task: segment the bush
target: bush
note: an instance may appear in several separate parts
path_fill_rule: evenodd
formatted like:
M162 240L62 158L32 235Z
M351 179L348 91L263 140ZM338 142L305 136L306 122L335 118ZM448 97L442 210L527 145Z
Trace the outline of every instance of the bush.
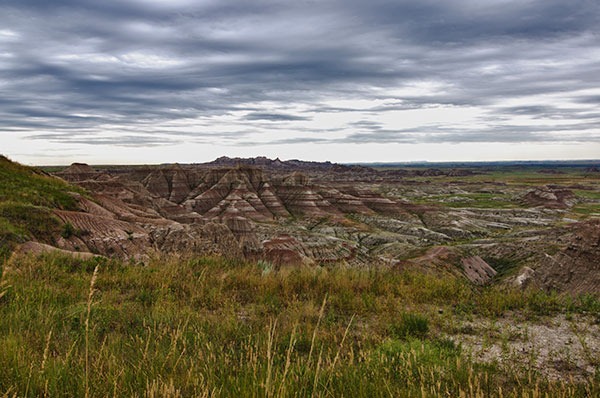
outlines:
M75 235L75 229L72 224L67 222L63 227L63 232L62 230L61 236L66 239L70 238L71 236Z

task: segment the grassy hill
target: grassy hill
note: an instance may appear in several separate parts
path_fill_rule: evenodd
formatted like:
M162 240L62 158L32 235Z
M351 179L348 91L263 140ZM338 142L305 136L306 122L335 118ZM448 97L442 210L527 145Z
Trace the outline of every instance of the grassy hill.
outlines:
M81 192L79 188L74 187L35 168L27 167L11 161L5 157L0 155L0 259L5 258L15 244L33 239L46 243L53 243L53 239L61 232L61 223L52 213L52 209L59 209L74 210L78 204L70 192Z

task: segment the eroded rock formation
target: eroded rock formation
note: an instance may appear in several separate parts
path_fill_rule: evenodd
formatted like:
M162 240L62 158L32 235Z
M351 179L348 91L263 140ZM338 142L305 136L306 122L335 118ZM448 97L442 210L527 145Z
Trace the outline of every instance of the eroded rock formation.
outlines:
M377 171L369 167L261 158L247 159L220 158L208 164L147 166L97 169L77 163L58 174L88 190L91 194L78 197L80 212L57 211L56 215L76 232L56 240L61 248L127 257L142 257L154 251L208 253L265 260L277 266L342 262L355 265L390 264L408 269L443 273L465 278L476 284L493 283L509 274L514 279L520 277L519 269L528 269L521 285L580 292L598 291L595 260L599 255L594 237L598 227L567 217L573 206L586 206L593 212L597 187L593 178L534 188L480 178L485 169L475 171L458 168L414 168Z

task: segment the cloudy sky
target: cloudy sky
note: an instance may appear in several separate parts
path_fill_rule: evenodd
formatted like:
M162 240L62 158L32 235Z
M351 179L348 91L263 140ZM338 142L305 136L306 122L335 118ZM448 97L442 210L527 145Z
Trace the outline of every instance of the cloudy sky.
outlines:
M0 153L27 164L62 164L78 161L93 163L205 162L220 156L264 156L345 162L435 160L564 159L600 158L600 2L596 0L295 0L57 0L53 1L1 0L0 5Z

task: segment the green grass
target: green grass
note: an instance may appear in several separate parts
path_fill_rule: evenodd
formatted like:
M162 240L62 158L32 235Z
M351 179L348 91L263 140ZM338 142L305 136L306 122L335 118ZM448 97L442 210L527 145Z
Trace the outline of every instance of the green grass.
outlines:
M574 206L571 210L573 212L580 215L590 216L591 215L600 216L600 203L582 203Z
M403 313L398 320L392 322L390 329L391 334L396 337L401 339L405 339L413 337L422 339L426 337L429 331L429 322L427 318L419 314L409 313Z
M600 201L600 191L580 190L575 190L574 193L579 197L590 200L599 201Z
M499 396L500 387L504 396L536 396L536 391L554 396L588 396L600 393L598 380L578 383L551 382L538 375L475 363L459 346L446 338L448 319L477 315L495 317L518 310L526 317L566 311L581 312L600 308L597 297L570 299L537 291L509 291L496 288L474 289L462 280L400 271L388 267L351 269L337 265L330 268L290 268L264 273L260 264L227 261L219 258L153 259L145 267L100 259L83 261L54 255L39 258L22 257L5 264L0 283L0 396L86 396L98 397L111 396L192 396L239 397L290 396L416 397L427 396ZM91 283L97 266L97 278Z
M54 238L58 236L63 228L60 220L52 214L53 209L75 210L77 206L77 200L71 192L84 193L81 189L72 186L61 180L51 177L36 169L17 164L0 155L0 261L8 256L14 245L32 239L47 243L54 243Z
M560 168L561 174L554 174L540 173L540 169L525 169L518 167L512 168L500 168L481 175L469 176L469 180L475 181L479 180L488 181L505 182L509 184L537 185L554 184L571 184L579 182L584 182L594 178L587 175L580 169L576 168Z
M0 155L0 202L12 201L18 203L23 203L50 208L57 208L69 210L74 210L77 205L77 200L68 192L80 192L82 191L59 179L51 177L36 169L15 163Z

